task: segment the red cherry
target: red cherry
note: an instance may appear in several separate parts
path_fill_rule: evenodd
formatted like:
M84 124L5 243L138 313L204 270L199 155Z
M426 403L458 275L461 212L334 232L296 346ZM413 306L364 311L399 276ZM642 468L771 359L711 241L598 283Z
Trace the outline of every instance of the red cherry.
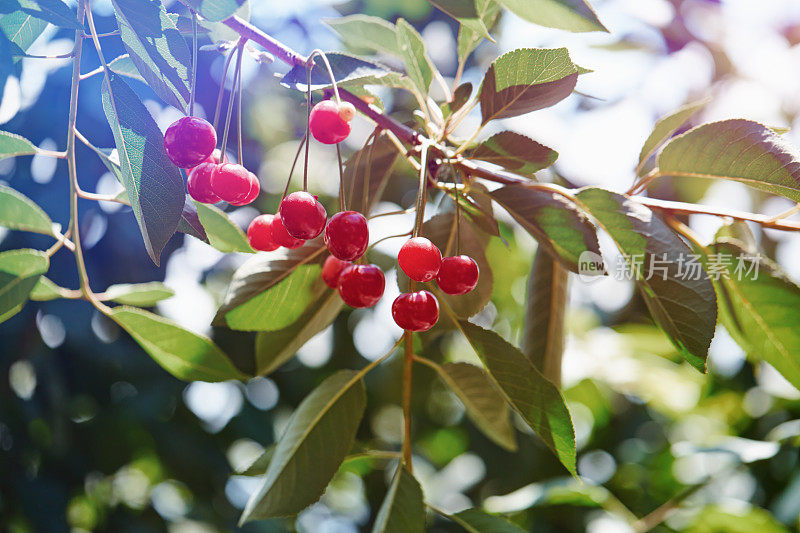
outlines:
M247 229L247 237L250 244L254 249L262 251L271 251L275 250L280 246L273 241L272 232L272 227L274 215L268 214L262 214L253 219Z
M367 248L369 240L369 232L366 218L361 213L354 211L346 211L337 213L331 217L325 229L324 241L332 255L342 260L352 261L362 256Z
M236 206L240 206L247 205L251 203L257 198L259 194L261 189L260 182L255 174L249 171L249 177L251 186L250 190L245 198L238 202L231 202L231 205Z
M425 290L421 291L401 294L394 300L392 307L392 316L397 325L403 329L409 331L426 331L433 327L438 320L439 314L439 305L435 296L431 293Z
M227 163L223 163L216 166L211 176L210 180L212 189L219 198L231 204L240 202L246 198L252 189L252 183L249 171L239 164Z
M298 191L290 194L283 199L280 205L281 218L288 233L295 238L308 240L316 237L321 234L324 229L327 218L326 210L313 194L303 191Z
M338 282L339 293L343 301L348 305L355 308L362 308L374 306L382 297L385 286L385 280L383 272L376 265L351 265L341 272Z
M214 192L211 185L211 176L217 165L212 162L205 162L194 167L189 173L187 181L187 190L191 197L198 202L211 204L219 202L220 198Z
M440 250L429 239L422 237L414 237L405 242L402 246L398 254L398 262L401 268L406 275L413 280L420 282L426 282L435 278L441 265L442 259Z
M344 261L336 257L331 255L324 262L321 274L324 282L330 287L334 289L338 288L338 282L341 272L352 264L350 261Z
M169 159L177 166L181 168L190 168L198 165L211 155L216 145L217 139L216 133L212 125L207 121L199 117L187 116L176 121L167 128L164 138L164 146Z
M218 164L220 161L220 149L215 149L207 158L199 164L208 163ZM189 173L200 165L196 166L191 168L186 169L187 173ZM224 161L227 162L227 156Z
M452 295L460 295L465 294L471 291L476 287L479 277L479 268L476 262L470 257L466 255L459 255L461 256L447 257L443 259L436 279L439 287L444 293Z
M346 139L350 132L350 123L342 118L339 113L339 107L335 101L329 100L324 100L315 105L312 109L310 114L309 125L311 133L315 139L324 144L336 144Z
M274 215L271 227L273 241L280 246L283 246L290 249L300 248L305 242L304 240L295 238L289 234L284 226L280 213Z

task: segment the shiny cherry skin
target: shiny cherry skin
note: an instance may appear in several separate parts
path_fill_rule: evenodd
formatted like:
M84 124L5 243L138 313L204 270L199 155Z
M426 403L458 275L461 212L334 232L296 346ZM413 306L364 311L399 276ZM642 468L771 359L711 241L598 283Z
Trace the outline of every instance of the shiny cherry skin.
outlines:
M177 166L181 168L190 168L196 166L208 158L214 150L217 140L216 133L213 126L207 121L199 117L187 116L176 121L167 128L164 138L164 146L169 159Z
M417 332L426 331L432 328L438 320L439 314L439 305L435 296L431 293L425 290L421 290L416 292L400 294L393 303L392 308L392 315L396 324L404 330Z
M248 196L252 187L252 183L249 171L241 165L230 163L223 163L217 165L212 174L210 180L213 192L221 199L231 204L240 202Z
M262 214L253 219L247 229L247 237L250 244L254 249L261 251L275 251L279 246L274 240L272 236L272 226L274 215L268 214Z
M350 261L344 261L332 255L331 255L324 262L321 275L325 284L334 289L338 289L338 283L341 273L352 264Z
M216 164L220 163L220 149L215 149L207 158L199 164L207 163L211 163ZM187 173L189 173L200 165L186 169ZM226 159L222 162L227 162L227 157Z
M274 218L271 227L273 241L280 246L287 247L285 248L293 249L301 247L306 241L292 237L287 231L283 224L280 213L273 216Z
M373 307L382 297L385 286L385 278L383 272L376 265L358 265L354 264L343 270L339 277L338 284L339 293L343 301L348 305L355 308Z
M335 101L331 100L325 100L316 104L311 111L309 121L309 126L311 133L315 139L324 144L336 144L346 139L351 130L350 123L340 116L339 107Z
M251 203L257 198L260 193L261 188L260 186L260 182L255 174L249 171L249 177L251 185L250 191L248 192L247 196L240 201L236 202L231 202L231 205L236 206L240 206L247 205Z
M446 257L443 259L436 279L439 287L444 293L451 295L460 295L465 294L471 291L476 287L479 277L479 268L476 262L470 257L466 255L458 255L460 256Z
M346 261L352 261L362 256L366 250L369 242L369 233L367 220L361 213L354 211L344 211L335 214L330 219L325 229L324 240L328 249L333 256Z
M217 165L212 162L205 162L194 167L189 173L187 181L187 190L190 196L198 202L210 204L216 203L221 200L213 190L211 184L211 176Z
M405 274L413 280L420 282L428 282L435 278L441 265L442 257L440 250L429 239L422 237L414 237L405 242L402 246L398 254L398 261L399 265Z
M323 205L318 201L316 196L304 191L298 191L290 194L282 200L279 209L284 226L289 234L295 238L307 240L312 239L321 234L327 221L327 214Z

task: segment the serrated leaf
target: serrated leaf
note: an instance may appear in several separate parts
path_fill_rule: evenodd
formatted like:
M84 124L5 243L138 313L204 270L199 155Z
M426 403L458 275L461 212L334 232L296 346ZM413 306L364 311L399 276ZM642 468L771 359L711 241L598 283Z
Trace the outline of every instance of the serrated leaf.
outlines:
M122 54L111 61L108 65L111 70L115 73L121 75L146 83L148 83L141 74L134 63L129 54Z
M472 27L460 25L457 40L457 50L459 61L466 62L467 57L471 54L481 41L484 36L481 32L477 31ZM475 0L475 8L483 25L487 30L493 27L501 11L500 5L494 0Z
M404 62L407 75L423 98L427 96L429 88L433 80L435 68L427 54L425 44L420 34L405 20L401 18L397 21L396 30L397 44Z
M425 533L425 510L422 491L418 482L414 477L405 467L401 465L394 477L377 515L371 533Z
M11 229L53 235L53 224L50 218L42 209L26 196L5 185L0 184L0 225Z
M800 390L800 315L796 312L800 305L800 289L778 266L762 255L755 255L732 242L715 242L710 248L711 255L706 257L706 261L720 277L714 281L718 293L721 322L752 359L766 361Z
M354 370L341 370L324 381L305 398L294 412L285 431L278 442L266 473L263 486L249 499L239 523L258 519L294 515L319 499L353 445L358 427L366 407L366 392L363 382Z
M552 257L543 250L537 250L528 281L525 322L523 332L522 351L540 372L557 386L561 385L561 366L565 340L565 318L568 299L568 271L554 261Z
M571 61L566 48L552 49L523 48L509 52L496 59L489 68L481 85L480 94L482 125L494 119L514 117L551 106L570 95L575 87L580 68Z
M584 213L573 202L561 195L545 190L528 188L522 185L508 185L490 193L493 199L497 202L554 257L558 259L565 267L574 272L579 272L579 262L582 254L589 252L600 255L600 251L595 228Z
M504 131L494 135L471 150L471 157L495 164L517 174L530 175L552 165L558 157L558 152L523 135L509 131Z
M518 16L530 22L548 27L567 30L573 32L608 31L600 21L589 3L584 0L496 0L502 5Z
M465 27L484 38L491 40L491 36L488 31L477 8L477 4L476 0L429 0L429 2L459 22L461 26Z
M214 320L214 325L226 325L234 329L252 331L278 331L294 323L310 305L329 290L321 279L321 265L326 256L323 241L318 238L295 250L282 249L272 252L257 254L246 262L235 272L228 289L228 293Z
M169 239L175 232L182 213L185 201L185 187L179 171L170 161L165 153L162 133L144 105L126 83L113 74L102 85L103 107L114 136L119 156L124 184L143 237L146 249L153 261L158 265L161 252Z
M29 15L48 22L60 27L76 30L84 29L77 19L76 15L69 6L60 0L6 0L9 11L19 10Z
M401 53L397 41L395 25L381 18L367 15L357 14L343 17L322 19L340 38L346 46L356 52L363 50L376 51L399 57Z
M516 451L517 445L514 431L510 418L510 407L482 369L468 363L459 362L457 363L448 363L434 367L441 378L459 398L463 404L469 417L484 434L498 445L510 451Z
M291 358L305 343L332 323L343 307L343 303L337 291L329 290L321 293L314 299L310 301L304 313L290 324L280 329L269 331L262 331L257 334L255 347L256 371L257 375L266 375L271 373Z
M488 190L482 183L474 182L469 185L469 191L467 195L460 198L459 203L460 207L474 224L478 228L490 235L500 237L499 225L494 215L493 202Z
M345 191L347 208L368 215L375 204L379 201L392 173L393 165L400 155L387 135L379 135L376 140L353 154L345 163L343 178L343 189ZM369 180L366 205L364 201L364 187L367 177Z
M61 288L45 276L41 276L36 284L31 291L29 296L30 300L37 301L48 301L61 298Z
M49 267L49 257L43 252L31 249L19 249L0 252L0 324L18 312L28 300L30 293L39 280L41 275L46 273Z
M247 0L180 0L181 2L197 11L202 17L208 21L214 22L218 22L228 18L235 14Z
M37 148L28 140L16 134L4 131L0 131L0 159L24 155L31 155L37 153Z
M117 284L109 286L104 295L106 299L117 303L134 306L145 307L151 307L161 300L174 296L174 291L160 282L147 282L149 283L131 284Z
M393 72L383 65L347 54L336 52L325 53L338 86L345 88L352 84L356 84L360 86L365 84L394 86L394 82L389 80L399 80L400 74ZM305 66L294 66L281 80L281 84L289 88L303 92L307 92L308 82L308 74ZM313 91L325 89L332 87L330 76L323 61L318 59L311 71L311 87Z
M47 26L48 22L23 11L19 10L0 15L0 29L10 41L19 47L19 51L26 52L33 43L41 34ZM14 62L21 60L21 57L15 57Z
M744 119L732 119L702 125L672 139L660 152L657 159L658 173L664 176L717 178L739 181L758 189L783 196L800 203L800 151L764 125Z
M639 161L640 166L650 158L657 150L664 143L668 140L695 114L707 104L708 100L704 100L684 105L675 111L659 119L654 126L652 133L649 135L640 152Z
M191 53L183 37L161 3L156 0L112 0L123 43L132 61L142 76L157 95L167 103L183 111L187 109L190 92Z
M189 381L201 381L216 382L235 379L239 380L248 378L233 365L227 355L208 338L194 333L163 317L135 307L121 306L112 309L108 315L112 319L131 335L136 342L162 367L178 379Z
M708 349L715 330L717 313L717 305L713 286L705 271L700 268L696 276L685 274L692 251L677 235L648 208L628 197L598 188L587 188L578 193L578 199L613 239L631 267L638 287L654 319L662 328L685 359L701 372L705 372Z
M204 228L210 244L215 248L225 253L236 252L255 253L255 251L250 245L246 236L239 226L230 219L227 214L215 206L198 202L194 202L200 222Z
M460 525L469 533L524 533L523 529L502 517L484 512L486 511L475 508L471 508L452 515L451 518Z
M512 407L556 455L560 461L572 474L576 475L576 452L574 431L569 411L557 387L543 376L523 354L493 331L487 330L466 321L460 320L458 326L487 369L490 377Z
M755 254L758 250L756 238L752 231L746 222L742 221L731 221L722 225L717 231L714 237L714 242L734 242L743 249L749 253Z

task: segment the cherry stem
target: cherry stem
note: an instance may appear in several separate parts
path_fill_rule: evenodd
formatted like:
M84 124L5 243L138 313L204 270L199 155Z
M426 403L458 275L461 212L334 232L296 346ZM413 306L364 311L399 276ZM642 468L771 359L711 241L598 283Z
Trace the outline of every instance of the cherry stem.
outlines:
M290 186L292 177L300 154L302 150L304 145L307 141L308 137L308 131L302 138L299 146L290 169L290 171L284 191L281 200L286 197Z
M458 172L453 166L453 183L455 203L456 242L456 256L460 255L460 194L458 190L457 177Z
M196 94L198 53L197 17L196 12L191 9L192 17L193 47L192 74L192 83L190 96L189 111L190 116L194 116L194 107Z
M346 206L344 195L343 178L343 164L342 160L341 151L339 144L337 142L336 149L339 172L339 197L340 211L346 211L345 205Z
M413 473L411 442L411 403L412 381L412 370L414 358L413 347L413 333L409 331L405 331L403 336L404 344L404 353L403 390L402 405L404 421L404 431L402 447L404 462L410 473Z
M337 105L341 106L341 100L337 83L330 64L324 52L316 48L311 54L308 59L310 65L308 68L309 72L308 85L307 87L309 92L311 91L311 71L314 65L313 60L314 56L319 56L321 57L329 75Z
M237 62L235 67L234 78L232 83L230 96L228 102L225 125L222 143L220 151L220 162L224 161L225 156L230 125L232 115L232 111L235 101L235 91L241 72L241 67L243 55L243 50L246 40L240 39L237 48Z
M310 130L310 116L312 105L311 82L311 70L312 66L308 65L306 68L307 72L307 112L306 135L307 142L305 144L304 172L303 179L303 191L307 191L309 156L309 152L310 144L309 140Z
M364 212L368 214L369 210L368 206L371 175L371 171L374 155L374 148L381 130L376 126L368 142L371 140L371 144L369 144L369 152L364 173L363 201L362 204ZM356 167L355 172L359 169Z
M428 143L424 143L421 150L420 166L419 185L416 202L416 216L413 231L413 237L417 237L423 223L425 207L427 198L427 192L426 188L427 184L427 163L430 144Z
M238 163L243 166L243 150L242 127L242 97L243 93L242 82L242 76L240 71L238 78L237 101L237 125Z
M213 123L214 129L217 130L221 111L223 97L227 80L227 74L231 60L237 48L232 48L227 55L220 80L220 84Z

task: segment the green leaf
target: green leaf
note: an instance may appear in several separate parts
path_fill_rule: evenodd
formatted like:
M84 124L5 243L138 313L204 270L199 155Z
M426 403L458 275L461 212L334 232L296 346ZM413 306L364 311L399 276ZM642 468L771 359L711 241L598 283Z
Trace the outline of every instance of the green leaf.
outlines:
M720 320L751 358L768 362L795 387L800 388L800 315L796 312L800 307L800 288L774 263L762 255L755 255L732 242L716 242L710 248L711 255L706 257L707 262L719 276L715 283L718 294Z
M401 53L397 40L395 25L381 18L367 15L357 14L338 18L322 19L340 38L345 45L357 53L363 50L376 51L400 57Z
M470 184L468 194L459 200L459 204L469 218L475 225L478 228L490 235L500 237L499 225L494 216L493 205L493 201L487 188L483 184L476 182Z
M228 289L228 293L214 320L214 325L227 325L233 329L251 331L278 331L292 324L305 313L306 309L330 290L321 279L321 266L326 256L323 240L319 238L308 242L302 247L294 250L282 249L273 252L257 254L246 262L235 272Z
M473 87L471 83L467 82L458 86L453 92L453 97L451 101L442 104L441 107L443 116L446 120L448 118L462 108L469 99L471 95Z
M511 424L510 409L503 397L490 380L483 369L468 363L458 362L434 366L441 378L448 386L461 400L469 417L484 434L498 445L510 451L516 451L517 445L514 430Z
M183 37L161 3L155 0L112 0L121 34L122 41L133 63L155 93L167 103L183 111L187 109L190 92L191 53Z
M111 70L117 74L125 76L142 82L147 83L145 79L141 74L131 58L129 54L122 54L111 61L108 65Z
M366 406L366 392L363 382L354 370L342 370L328 378L303 400L293 414L286 429L278 442L266 473L263 486L249 500L240 520L240 524L252 520L293 515L319 499L353 445L356 433Z
M29 15L48 22L60 27L76 30L84 29L77 19L75 12L63 2L59 0L6 0L9 11L19 10Z
M744 119L733 119L701 125L672 139L660 152L657 159L658 173L666 176L728 179L741 182L758 189L783 196L800 203L800 151L764 125Z
M255 347L256 371L258 375L266 375L271 373L291 358L305 343L332 323L343 307L343 303L337 291L330 290L323 292L309 303L304 313L290 324L280 329L269 331L262 331L257 334Z
M237 11L247 0L179 0L196 11L207 21L218 22L228 18L236 13Z
M457 50L459 61L464 63L468 57L480 43L484 36L483 32L478 31L471 25L461 25L459 29L457 40ZM493 0L475 0L475 8L485 29L490 29L493 27L501 11L500 4Z
M578 199L614 240L634 272L636 283L653 317L669 337L684 358L701 372L705 372L708 349L715 332L717 307L713 286L706 273L701 268L697 276L686 274L685 269L689 268L688 262L692 254L691 249L662 222L651 210L628 197L602 189L588 188L578 193Z
M716 533L720 532L733 533L787 533L791 530L782 525L769 511L748 504L729 507L721 504L703 506L694 517L693 521L682 528L686 533Z
M208 238L210 244L215 248L225 253L236 252L255 253L255 251L250 245L246 236L239 226L230 219L227 214L215 206L198 202L194 202L200 220Z
M343 187L346 197L346 204L348 208L368 215L372 208L380 199L392 173L393 166L399 156L398 151L387 135L378 135L376 140L353 154L345 163L343 178ZM364 199L364 187L367 177L369 181L367 192L368 196L366 205Z
M234 43L240 38L240 34L228 26L221 21L216 22L212 22L206 19L198 19L198 35L205 30L207 36L211 42L216 44L225 42ZM232 15L244 21L250 21L250 2L247 0L236 1L241 4ZM192 23L190 17L181 17L176 24L181 33L188 36L192 36Z
M24 195L7 186L0 184L0 225L11 229L53 235L53 224L49 216L35 203Z
M688 120L708 103L708 99L684 105L675 111L659 119L656 123L652 132L644 143L639 156L639 166L643 165L657 150L664 143L672 137Z
M331 69L339 87L346 88L352 85L362 86L367 84L371 85L404 86L400 81L401 75L376 62L366 60L348 54L336 52L326 53ZM305 66L294 66L281 80L281 84L289 88L306 93L308 85L308 74ZM320 58L315 64L311 72L311 89L314 91L326 89L332 87L329 72Z
M493 62L485 75L480 91L482 125L494 119L514 117L551 106L570 95L575 87L581 69L570 60L567 48L551 49L541 49L526 48L515 50L502 55Z
M102 97L104 110L114 136L120 160L124 184L143 237L146 249L155 264L159 265L159 257L166 243L175 232L185 203L185 187L180 173L168 158L165 152L162 133L139 98L123 80L112 74L102 85Z
M37 153L37 148L28 140L16 134L4 131L0 131L0 159L24 155L31 155Z
M570 415L563 398L555 385L544 377L521 352L494 332L461 320L458 326L488 370L490 376L508 402L556 455L560 461L572 474L576 476L576 452L574 431Z
M0 15L0 29L7 37L10 41L19 47L19 51L26 52L48 25L47 21L37 18L32 15L21 10L19 10ZM13 60L18 61L22 58L18 57Z
M0 252L0 324L21 310L40 278L49 269L49 257L43 252L31 249L20 249Z
M478 12L476 0L429 0L429 2L459 22L461 26L465 27L484 38L492 40L487 28L482 19L481 14Z
M209 339L189 331L165 318L142 309L124 306L112 308L109 316L130 334L133 338L160 366L179 379L187 381L201 381L216 382L235 379L239 380L248 378L234 366L226 354Z
M397 471L377 515L373 526L372 533L425 533L425 510L422 491L420 486L414 476L402 465Z
M397 44L406 68L406 73L422 97L426 97L434 76L434 67L426 51L425 43L420 35L408 22L401 18L397 22Z
M575 203L561 195L547 190L529 188L522 185L513 184L505 186L490 193L493 199L499 203L521 226L537 240L539 244L571 271L579 273L579 262L582 254L589 252L601 256L595 228L584 213Z
M177 227L177 231L190 235L204 242L209 242L205 229L200 221L197 208L193 200L190 195L186 194L183 208L180 220Z
M591 6L584 0L496 0L502 5L518 16L530 22L548 27L567 30L573 32L608 31L598 18Z
M557 386L561 384L561 368L565 339L565 318L568 299L568 271L555 262L549 254L540 249L536 253L529 278L522 346L522 351L540 372Z
M529 175L552 165L558 157L558 152L535 141L523 135L509 131L503 131L491 137L471 150L471 158L477 159L496 164L516 174Z
M117 284L109 286L104 295L106 299L122 304L143 307L151 307L161 300L174 296L174 291L160 282L147 282L149 283L131 284Z
M471 508L452 515L451 518L460 525L469 533L524 533L523 529L502 517L490 514L482 510L475 508Z
M29 298L34 301L49 301L60 298L62 297L61 292L62 288L57 285L48 278L44 276L41 276L36 284L30 292Z

